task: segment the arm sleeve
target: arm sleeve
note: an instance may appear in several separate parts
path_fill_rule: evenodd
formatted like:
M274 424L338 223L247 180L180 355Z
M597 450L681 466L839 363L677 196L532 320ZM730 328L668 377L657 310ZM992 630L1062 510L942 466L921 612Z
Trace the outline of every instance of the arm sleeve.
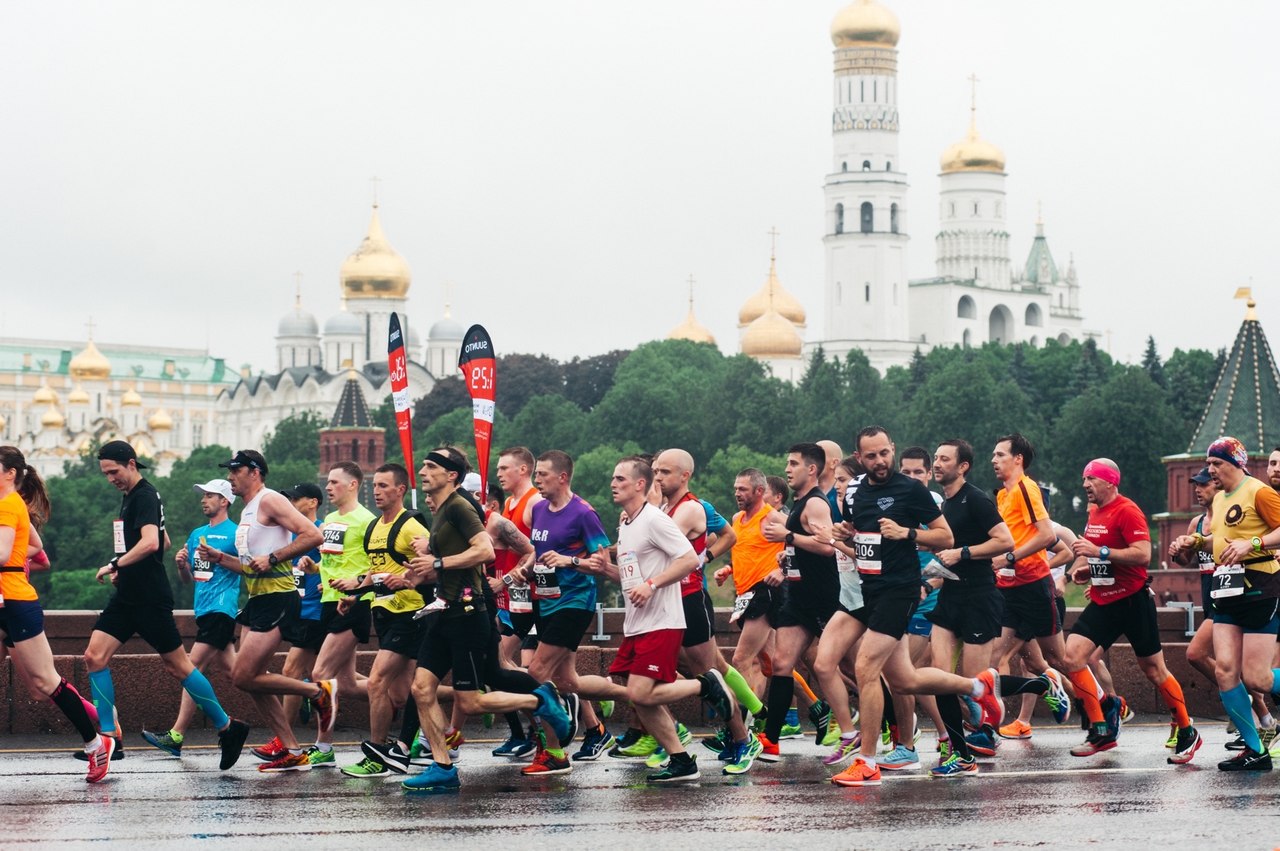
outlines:
M1255 509L1270 529L1280 528L1280 494L1268 487L1260 489L1255 497Z

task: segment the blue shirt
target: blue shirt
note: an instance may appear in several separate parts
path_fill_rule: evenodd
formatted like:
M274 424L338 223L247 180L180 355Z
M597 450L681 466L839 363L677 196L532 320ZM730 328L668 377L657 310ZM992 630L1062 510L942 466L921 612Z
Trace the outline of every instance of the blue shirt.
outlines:
M318 571L314 573L303 573L295 567L294 572L295 585L302 596L300 618L307 620L321 620L321 577ZM318 548L314 548L309 552L298 556L295 563L303 557L309 557L318 565L322 557ZM314 523L317 528L323 527L323 521L317 519Z
M242 575L219 565L205 563L197 559L196 551L203 536L208 546L230 555L238 560L235 541L238 524L228 519L214 526L206 525L192 531L186 541L192 573L196 578L193 607L196 617L211 613L223 613L235 618L237 611ZM199 579L206 573L210 574L207 580Z

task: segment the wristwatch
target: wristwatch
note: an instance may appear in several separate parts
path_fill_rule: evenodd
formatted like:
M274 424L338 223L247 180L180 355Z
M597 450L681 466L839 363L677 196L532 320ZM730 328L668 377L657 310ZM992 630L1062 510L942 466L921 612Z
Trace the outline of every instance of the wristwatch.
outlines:
M970 547L966 545L961 547L961 558L966 561L971 560Z
M270 566L274 567L279 563L279 559L274 552L270 552L268 557L268 561Z
M1099 548L1099 555L1100 559L1106 561L1110 559L1111 552L1110 548L1104 545Z
M1012 550L1005 554L1004 558L1009 565L1012 565L1016 563L1016 558Z
M1261 537L1256 536L1251 539L1252 548L1256 552L1262 552L1263 546Z
M117 556L110 560L109 564L113 572L117 572L119 567L119 557Z
M795 534L791 532L788 532L784 539L785 545L789 547L794 546Z
M442 558L438 557L433 560L433 570L439 571L443 569L443 565Z
M915 527L908 528L907 537L908 542L914 543L917 539L918 533L918 529Z
M581 563L579 558L575 556L571 558L571 565L576 568L580 566Z
M502 580L503 584L509 587L515 582L515 577L514 573L507 573L502 576Z

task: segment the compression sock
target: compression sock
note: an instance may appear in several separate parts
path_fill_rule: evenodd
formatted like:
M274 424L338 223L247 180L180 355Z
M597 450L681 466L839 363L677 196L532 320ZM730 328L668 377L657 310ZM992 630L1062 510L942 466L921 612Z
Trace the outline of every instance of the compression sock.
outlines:
M1249 693L1243 683L1239 683L1232 690L1219 692L1222 703L1228 714L1234 722L1239 733L1247 747L1256 753L1262 753L1262 744L1254 720Z
M1088 719L1091 724L1105 723L1100 701L1103 695L1099 686L1091 671L1086 667L1067 675L1075 687L1077 698L1081 703Z
M510 733L510 737L514 739L524 739L525 733L519 714L515 712L504 713L504 717L509 726Z
M97 710L93 703L83 696L74 685L64 679L62 682L64 687L80 701L96 730L99 723Z
M90 742L96 739L98 734L96 727L85 710L83 700L65 679L61 679L59 684L50 696L50 700L60 709L81 735L84 742Z
M107 735L116 735L115 714L115 700L114 687L109 668L105 668L99 671L88 673L93 701L99 716L102 732Z
M891 730L895 730L899 723L893 701L893 695L888 686L886 681L882 677L880 681L884 704L882 716L884 723L888 724Z
M797 672L793 672L792 677L795 684L799 686L801 690L807 698L809 705L816 703L819 699L816 694L811 688L805 679Z
M216 729L220 731L227 727L230 720L218 701L211 685L205 676L199 669L193 668L191 672L182 682L182 686Z
M1047 682L1040 678L1029 678L1006 675L1000 675L1001 694L1005 696L1020 694L1042 695L1048 691L1049 687Z
M727 665L724 679L740 705L746 707L747 711L754 715L758 714L763 704L742 675L731 665Z
M1161 694L1174 720L1181 730L1191 726L1191 721L1187 711L1184 696L1180 684L1171 673L1159 686Z
M407 749L411 746L418 731L420 724L417 706L414 697L410 693L405 702L401 722L400 740Z
M971 758L972 754L965 739L960 701L959 696L939 695L937 699L937 706L954 754L965 759Z
M1271 694L1275 700L1280 701L1280 668L1272 669L1273 677L1273 682L1271 688Z
M792 676L774 676L770 678L767 698L769 710L766 723L765 734L770 742L777 742L788 710L792 701L795 683Z

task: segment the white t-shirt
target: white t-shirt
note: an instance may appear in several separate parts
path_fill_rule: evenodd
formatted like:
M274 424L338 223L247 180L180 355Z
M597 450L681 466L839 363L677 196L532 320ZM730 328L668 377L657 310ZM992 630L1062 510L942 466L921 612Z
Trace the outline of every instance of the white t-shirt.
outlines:
M629 637L663 629L685 629L680 582L655 589L652 598L642 607L633 606L626 591L665 572L674 560L685 554L694 552L692 545L673 520L662 511L647 504L630 522L620 525L617 549L617 559L625 604L624 635Z

